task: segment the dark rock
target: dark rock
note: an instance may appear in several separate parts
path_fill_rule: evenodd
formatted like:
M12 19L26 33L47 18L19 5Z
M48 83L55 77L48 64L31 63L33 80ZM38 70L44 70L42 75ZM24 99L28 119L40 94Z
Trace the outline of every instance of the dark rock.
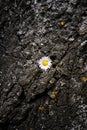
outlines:
M87 1L85 0L30 0L24 0L12 1L9 0L5 1L0 1L0 130L87 130L87 33ZM38 64L38 60L44 56L48 56L52 61L52 66L46 71L41 70Z

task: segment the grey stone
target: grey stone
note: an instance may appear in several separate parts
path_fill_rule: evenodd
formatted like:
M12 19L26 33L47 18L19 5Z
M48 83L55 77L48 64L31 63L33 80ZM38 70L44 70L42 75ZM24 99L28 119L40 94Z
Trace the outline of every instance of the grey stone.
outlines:
M86 19L87 11L87 0L25 0L18 0L12 1L8 0L6 1L0 1L0 130L87 130L87 43L87 17ZM38 62L43 56L48 56L52 61L52 66L45 71L40 68ZM60 24L63 22L65 24Z

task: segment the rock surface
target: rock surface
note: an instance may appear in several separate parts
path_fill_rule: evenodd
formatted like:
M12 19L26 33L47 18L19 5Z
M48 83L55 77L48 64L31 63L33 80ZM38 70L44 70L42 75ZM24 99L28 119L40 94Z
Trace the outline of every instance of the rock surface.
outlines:
M1 0L0 3L0 130L87 130L87 1L85 0L18 0L12 1L8 0L4 1ZM52 66L48 71L43 71L39 68L38 64L38 60L44 56L47 56L51 58L52 62Z

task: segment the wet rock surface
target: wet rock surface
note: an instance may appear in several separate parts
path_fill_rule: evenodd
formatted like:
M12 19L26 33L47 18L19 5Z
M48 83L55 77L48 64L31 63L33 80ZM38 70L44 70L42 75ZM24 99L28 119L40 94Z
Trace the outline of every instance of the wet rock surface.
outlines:
M85 0L30 0L18 0L12 1L8 0L6 1L0 1L0 130L87 130L87 1ZM38 64L38 60L44 56L47 56L51 58L52 61L52 65L50 69L46 71L41 70Z

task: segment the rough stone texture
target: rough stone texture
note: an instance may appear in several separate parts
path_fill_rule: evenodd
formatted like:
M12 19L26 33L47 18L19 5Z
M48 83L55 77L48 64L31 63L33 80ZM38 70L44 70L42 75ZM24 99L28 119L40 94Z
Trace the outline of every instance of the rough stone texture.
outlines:
M0 130L87 130L87 0L12 0L4 0L6 1L1 0L0 3ZM52 67L45 72L40 69L38 65L38 60L43 56L49 56L52 60Z

